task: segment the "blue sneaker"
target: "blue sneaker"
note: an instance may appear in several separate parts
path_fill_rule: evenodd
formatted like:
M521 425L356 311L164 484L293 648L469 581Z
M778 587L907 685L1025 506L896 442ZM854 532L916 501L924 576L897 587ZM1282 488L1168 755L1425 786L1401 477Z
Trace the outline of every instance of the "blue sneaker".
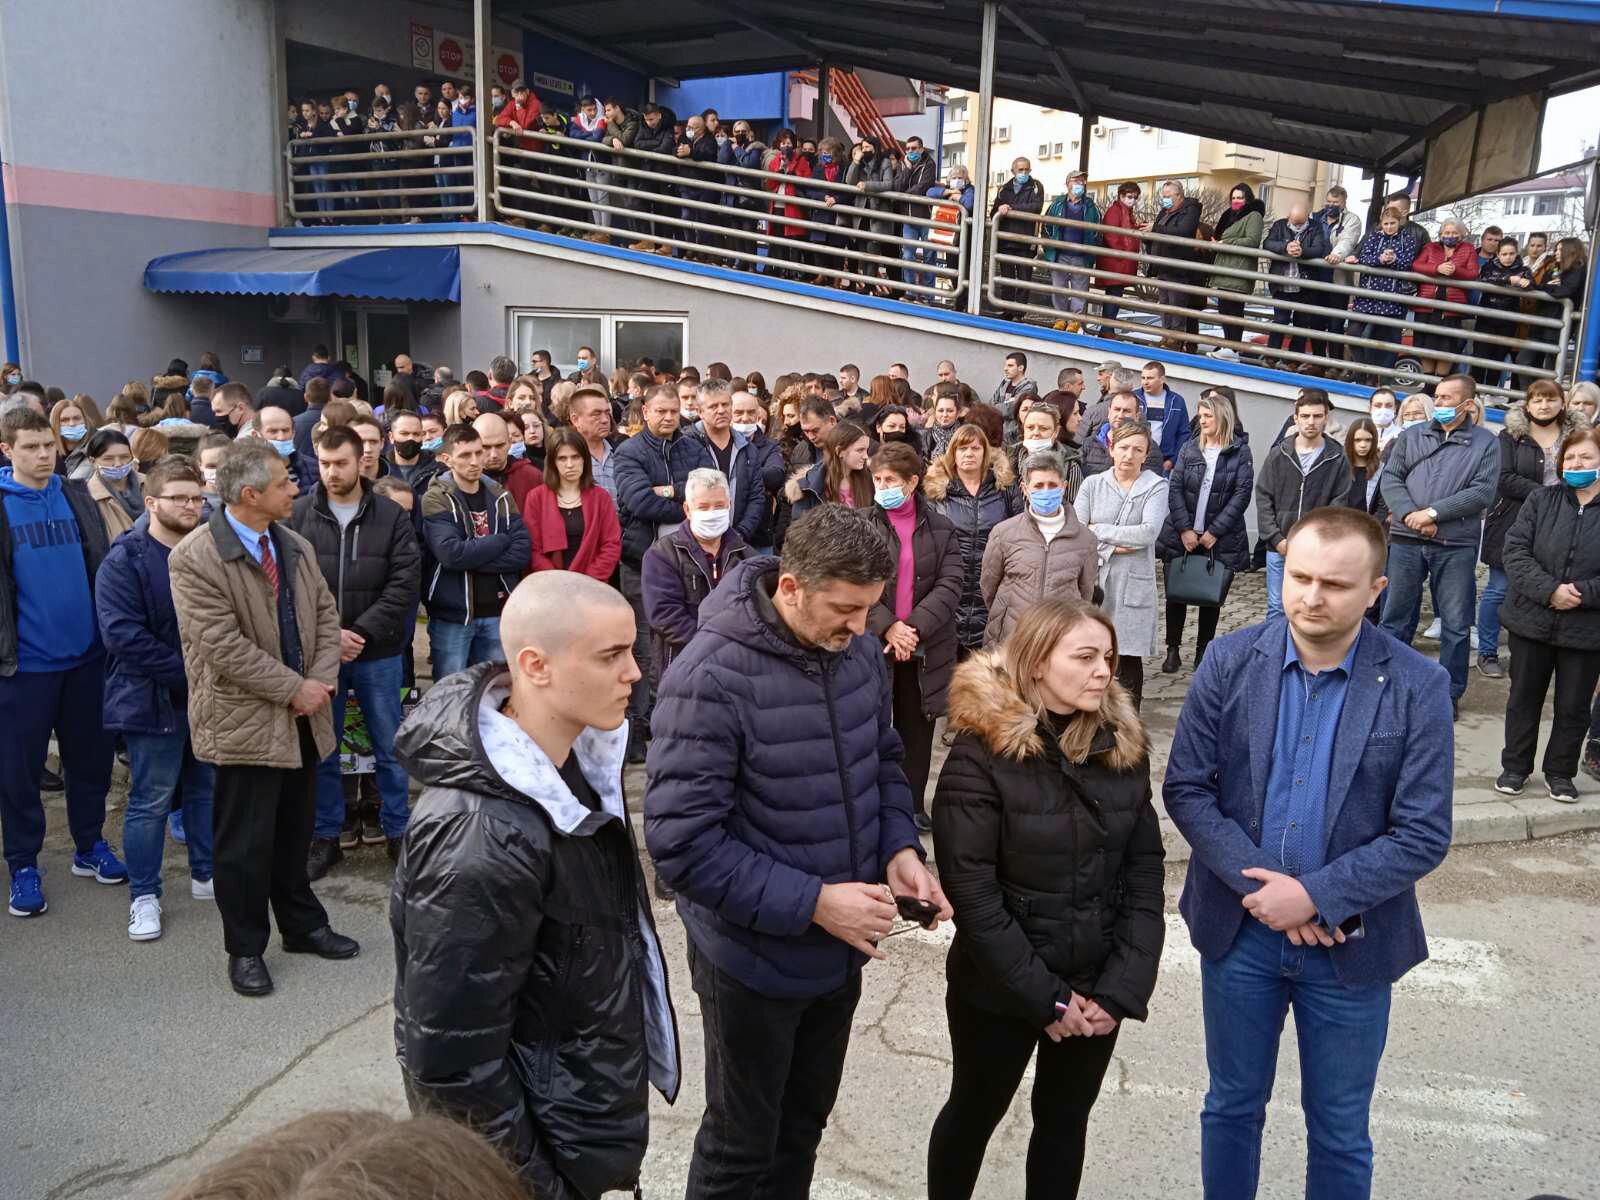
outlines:
M47 911L48 906L43 893L40 875L36 868L28 867L14 872L11 878L9 913L16 917L26 918L39 915Z
M187 845L187 840L183 818L182 809L170 811L168 819L168 831L174 842L180 845Z
M115 855L105 841L101 840L87 853L75 853L70 871L75 875L94 878L98 883L111 885L127 883L128 873L125 867Z

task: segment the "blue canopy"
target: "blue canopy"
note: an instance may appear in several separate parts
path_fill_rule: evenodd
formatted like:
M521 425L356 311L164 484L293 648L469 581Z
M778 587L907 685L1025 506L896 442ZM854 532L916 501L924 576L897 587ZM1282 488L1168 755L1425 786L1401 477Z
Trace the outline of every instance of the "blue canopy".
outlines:
M239 295L289 295L328 296L397 301L460 301L459 253L457 247L420 247L354 248L220 248L167 255L151 260L144 272L144 285L153 292L191 292Z

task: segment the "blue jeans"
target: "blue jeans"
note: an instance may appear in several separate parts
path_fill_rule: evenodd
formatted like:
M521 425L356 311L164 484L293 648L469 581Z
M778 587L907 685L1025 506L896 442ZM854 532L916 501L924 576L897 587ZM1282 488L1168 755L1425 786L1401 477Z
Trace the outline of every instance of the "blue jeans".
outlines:
M1477 616L1478 650L1480 658L1488 659L1497 658L1499 640L1501 631L1500 610L1505 599L1508 580L1503 569L1491 567L1488 572L1486 585L1479 597Z
M908 268L902 271L902 281L907 284L914 285L931 286L934 277L930 274ZM900 232L901 236L908 239L925 240L927 231L926 227L903 223ZM900 249L900 258L916 263L924 248L902 245Z
M130 900L147 895L162 896L161 870L168 818L176 788L181 780L183 791L183 810L190 874L197 881L211 880L213 872L212 808L215 774L213 767L194 759L187 729L169 734L124 734L132 780L124 822L123 841L129 877Z
M387 837L403 836L409 816L409 783L407 774L394 758L393 746L401 715L403 684L403 662L400 654L385 658L341 664L338 684L331 703L335 732L342 735L347 694L354 690L374 749L382 828ZM317 768L315 838L338 838L345 811L339 746Z
M1284 556L1268 549L1266 556L1267 616L1268 620L1285 615L1282 603L1282 587L1285 561Z
M1475 581L1476 547L1431 545L1397 537L1391 542L1388 560L1388 588L1381 627L1407 645L1414 634L1424 575L1431 574L1433 605L1441 621L1439 661L1450 674L1452 700L1458 699L1467 689Z
M1257 1193L1265 1112L1272 1090L1285 1014L1293 1006L1302 1077L1301 1102L1307 1125L1306 1200L1366 1200L1371 1196L1372 1145L1367 1123L1378 1068L1385 1045L1391 993L1389 984L1349 989L1334 974L1331 949L1298 946L1249 917L1228 953L1215 962L1202 960L1203 1006L1209 1086L1201 1113L1203 1194L1206 1200L1253 1200ZM1274 1191L1284 1195L1296 1190L1285 1186Z
M500 643L499 617L469 619L465 622L430 618L428 629L434 682L478 663L489 661L505 662Z
M316 197L315 206L318 212L327 213L333 210L335 205L332 195L337 186L329 181L330 163L312 163L307 166L308 173L312 176L311 189Z

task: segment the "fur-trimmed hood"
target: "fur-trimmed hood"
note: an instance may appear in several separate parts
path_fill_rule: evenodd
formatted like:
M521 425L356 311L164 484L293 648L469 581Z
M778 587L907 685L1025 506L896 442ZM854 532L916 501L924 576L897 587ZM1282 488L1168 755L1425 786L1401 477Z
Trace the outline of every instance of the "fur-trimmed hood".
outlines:
M1504 426L1505 434L1513 438L1525 438L1530 436L1532 423L1528 415L1525 402L1519 402L1505 409ZM1562 439L1584 427L1585 423L1583 416L1575 407L1564 407L1560 422Z
M1018 692L1006 669L1003 649L975 653L956 669L947 698L950 734L969 732L983 739L993 754L1019 761L1042 754L1046 748L1040 718ZM1101 711L1102 726L1091 753L1104 755L1107 765L1117 771L1132 770L1148 757L1148 736L1126 690L1113 679L1109 685Z
M169 374L153 376L151 387L153 391L180 392L186 391L189 387L190 381L185 375Z
M930 500L941 501L946 498L951 478L945 468L944 455L939 455L930 463L922 489ZM1015 481L1015 474L1007 456L1001 448L991 447L988 452L984 466L985 474L992 474L996 488L1003 491Z

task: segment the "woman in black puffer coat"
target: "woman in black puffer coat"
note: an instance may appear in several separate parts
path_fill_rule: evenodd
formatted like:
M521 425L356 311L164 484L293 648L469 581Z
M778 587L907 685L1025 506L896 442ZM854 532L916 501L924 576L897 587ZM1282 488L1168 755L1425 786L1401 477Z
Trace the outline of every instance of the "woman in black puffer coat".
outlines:
M1254 489L1253 462L1247 435L1238 429L1234 407L1225 396L1213 392L1197 402L1195 435L1182 449L1169 477L1169 517L1157 541L1157 555L1167 562L1191 552L1214 555L1216 561L1237 573L1251 569L1250 539L1244 520ZM1180 648L1188 605L1170 600L1166 603L1167 655L1161 670L1174 674L1181 665ZM1199 607L1195 665L1197 669L1217 629L1220 607ZM1200 491L1209 474L1210 483L1203 512L1200 507Z
M940 775L933 812L935 845L942 886L955 911L957 931L947 959L947 1009L953 1053L951 1093L930 1135L928 1177L930 1200L969 1200L989 1138L1007 1111L1027 1065L1037 1051L1032 1101L1035 1123L1027 1157L1026 1200L1070 1200L1078 1194L1089 1114L1112 1055L1120 1020L1145 1020L1163 944L1163 848L1151 796L1147 735L1127 693L1115 680L1115 631L1103 612L1081 601L1045 600L1023 612L1003 649L979 653L957 668L948 699L952 747Z
M1501 774L1495 790L1518 795L1532 770L1541 712L1553 675L1554 679L1553 719L1542 767L1550 797L1574 804L1579 798L1573 783L1600 668L1600 442L1600 431L1586 428L1562 441L1560 467L1564 481L1530 493L1505 537L1502 557L1509 589L1500 617L1510 636L1511 665Z
M961 656L982 648L988 615L980 585L982 561L989 536L995 526L1022 511L1023 505L1008 458L1000 448L991 447L977 426L963 426L953 435L944 452L930 462L923 492L936 510L955 526L961 550L963 569L961 596L956 613L956 636Z

